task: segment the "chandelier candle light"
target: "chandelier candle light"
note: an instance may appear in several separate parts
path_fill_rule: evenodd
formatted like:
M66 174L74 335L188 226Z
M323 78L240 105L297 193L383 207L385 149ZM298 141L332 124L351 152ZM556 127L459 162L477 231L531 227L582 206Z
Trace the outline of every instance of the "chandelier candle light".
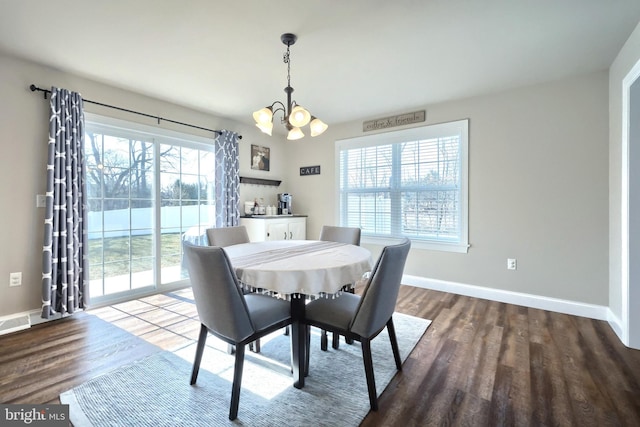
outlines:
M272 136L273 120L273 114L281 110L283 114L282 122L289 131L287 137L288 140L296 140L304 137L301 127L309 125L312 137L322 134L328 127L324 122L312 115L304 108L291 99L291 95L294 90L290 84L290 46L296 42L297 36L290 33L286 33L281 36L281 42L287 46L286 52L282 58L287 65L287 86L284 90L287 95L287 103L285 106L281 101L276 101L272 104L253 113L253 117L256 122L256 126L264 133Z

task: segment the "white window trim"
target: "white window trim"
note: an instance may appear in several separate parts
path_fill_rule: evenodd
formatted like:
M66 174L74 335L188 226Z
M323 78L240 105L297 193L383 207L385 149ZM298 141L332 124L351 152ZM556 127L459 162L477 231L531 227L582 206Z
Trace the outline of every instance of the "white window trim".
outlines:
M336 141L334 157L335 161L335 183L339 187L340 179L340 151L349 148L358 148L399 143L419 139L427 139L439 137L443 132L458 132L462 135L460 147L461 161L461 183L460 194L461 220L460 243L449 243L412 239L412 248L459 253L467 253L470 246L468 239L468 226L469 222L468 211L468 166L469 118L455 121L435 124L419 127L360 136ZM397 243L401 239L380 237L362 236L362 243L385 245ZM339 188L336 192L334 217L337 224L340 220L341 198Z
M121 131L130 134L132 130L140 134L151 136L159 140L172 141L179 141L181 145L191 148L200 148L200 143L211 147L214 143L214 138L207 138L195 135L147 125L135 122L113 118L92 113L85 113L85 122L100 127L105 127ZM195 144L188 142L195 142Z

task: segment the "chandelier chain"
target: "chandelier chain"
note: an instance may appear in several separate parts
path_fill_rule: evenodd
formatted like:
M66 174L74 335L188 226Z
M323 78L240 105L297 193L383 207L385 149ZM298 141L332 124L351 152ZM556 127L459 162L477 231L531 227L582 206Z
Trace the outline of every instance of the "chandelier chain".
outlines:
M287 85L290 86L290 47L288 43L287 45L287 50L284 54L283 56L283 60L287 65Z

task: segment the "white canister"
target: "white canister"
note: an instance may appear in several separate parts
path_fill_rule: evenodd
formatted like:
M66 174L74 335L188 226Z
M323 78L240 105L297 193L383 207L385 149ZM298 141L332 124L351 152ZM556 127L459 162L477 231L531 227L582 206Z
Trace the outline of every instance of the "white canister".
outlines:
M252 202L246 201L244 205L244 211L245 215L251 215L253 214L254 202Z

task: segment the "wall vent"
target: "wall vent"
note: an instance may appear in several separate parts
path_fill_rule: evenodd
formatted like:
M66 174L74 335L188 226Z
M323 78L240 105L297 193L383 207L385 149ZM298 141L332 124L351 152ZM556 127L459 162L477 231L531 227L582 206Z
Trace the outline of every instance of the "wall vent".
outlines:
M28 314L24 314L13 317L0 319L0 335L6 334L18 331L29 328L31 326L30 317Z

